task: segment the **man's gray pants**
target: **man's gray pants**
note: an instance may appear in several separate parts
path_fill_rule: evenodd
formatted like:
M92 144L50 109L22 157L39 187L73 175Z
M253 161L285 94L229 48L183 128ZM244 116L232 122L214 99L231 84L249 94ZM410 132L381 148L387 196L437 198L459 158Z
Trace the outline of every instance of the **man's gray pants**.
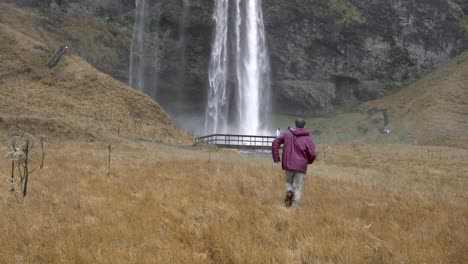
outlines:
M299 205L300 203L301 196L304 182L304 178L305 174L302 172L295 171L285 170L286 188L286 192L289 191L293 191L294 195L292 201L294 206L295 205Z

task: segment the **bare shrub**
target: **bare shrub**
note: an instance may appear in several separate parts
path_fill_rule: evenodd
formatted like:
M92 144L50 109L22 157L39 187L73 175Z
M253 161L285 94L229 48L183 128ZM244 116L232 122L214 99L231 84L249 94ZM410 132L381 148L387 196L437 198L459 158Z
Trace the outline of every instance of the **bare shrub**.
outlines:
M35 144L37 141L35 137L30 134L22 132L14 132L7 135L4 140L5 145L8 147L9 151L6 155L6 158L10 160L11 164L10 187L10 191L14 192L16 190L16 186L19 185L20 191L24 197L26 197L29 177L30 173L31 174L35 171L36 167L35 162L36 164L37 158L36 160ZM20 178L17 181L16 178Z

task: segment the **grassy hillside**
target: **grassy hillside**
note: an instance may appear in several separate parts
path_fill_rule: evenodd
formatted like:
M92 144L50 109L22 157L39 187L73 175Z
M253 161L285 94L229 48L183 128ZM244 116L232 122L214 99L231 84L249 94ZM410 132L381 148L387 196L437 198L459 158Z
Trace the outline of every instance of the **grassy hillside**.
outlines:
M465 52L460 55L445 65L428 75L393 94L387 96L382 99L366 104L365 107L370 108L375 107L388 109L391 117L393 130L402 133L407 133L419 143L438 145L447 145L468 147L468 52Z
M0 130L22 130L53 139L74 139L87 140L106 139L122 137L129 138L135 138L175 143L190 143L189 137L176 128L162 108L147 96L139 93L95 69L78 56L65 56L57 67L51 70L47 69L46 64L48 58L54 52L53 48L42 42L44 38L37 36L37 31L22 24L17 26L14 21L9 24L0 23L0 93ZM28 32L30 29L32 34L25 34L19 31ZM38 14L31 13L32 17Z
M299 209L285 209L282 205L284 194L283 172L268 158L244 157L232 152L197 150L185 150L159 144L115 144L112 152L110 177L106 174L107 145L95 143L69 144L46 144L45 168L31 175L28 196L23 200L17 191L10 194L6 173L9 173L10 163L4 158L0 159L0 235L0 263L167 263L445 263L467 263L468 233L468 154L466 150L400 145L374 145L352 144L331 146L319 145L320 159L308 169L302 203ZM0 147L0 153L6 153L5 147Z
M50 48L55 48L63 44L71 46L74 53L83 58L101 71L112 75L120 79L126 79L127 72L128 52L131 40L131 23L124 17L113 18L112 22L90 16L67 16L59 10L45 10L41 11L39 9L11 4L0 3L0 8L3 12L0 13L0 22L10 26L19 32L43 43Z
M315 139L319 142L333 142L354 141L372 143L404 143L459 147L468 148L468 52L465 52L443 66L419 80L398 90L378 100L367 102L354 111L340 109L325 116L307 118L307 126ZM383 116L381 112L367 113L371 109L388 109L391 134L387 135L380 134L378 129L383 126ZM273 121L276 127L286 128L293 125L294 116L275 116Z

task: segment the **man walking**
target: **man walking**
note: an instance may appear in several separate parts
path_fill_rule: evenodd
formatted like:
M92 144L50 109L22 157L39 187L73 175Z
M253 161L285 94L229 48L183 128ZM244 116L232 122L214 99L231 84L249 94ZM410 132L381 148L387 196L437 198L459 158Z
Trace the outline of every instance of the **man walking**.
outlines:
M272 154L274 162L277 164L282 160L282 167L285 171L286 185L286 197L284 202L286 207L290 207L291 205L298 206L300 202L304 180L308 164L312 164L316 158L315 146L308 132L305 128L305 120L301 119L296 119L295 124L296 128L287 130L279 135L272 143ZM279 150L281 145L283 145L283 150L282 159L280 159Z

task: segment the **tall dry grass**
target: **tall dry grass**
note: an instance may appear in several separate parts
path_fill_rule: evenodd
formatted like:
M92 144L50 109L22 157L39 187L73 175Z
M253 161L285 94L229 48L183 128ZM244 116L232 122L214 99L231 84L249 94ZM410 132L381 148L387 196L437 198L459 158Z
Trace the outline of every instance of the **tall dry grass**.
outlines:
M31 176L29 194L20 205L8 189L7 174L10 166L5 158L0 161L0 170L3 178L0 182L0 263L367 263L468 263L468 174L466 160L468 153L464 150L396 145L366 145L354 144L327 146L319 145L320 159L310 169L306 179L302 207L295 209L286 209L281 205L284 193L283 174L268 158L248 157L229 151L183 149L161 144L114 144L110 177L106 176L107 147L103 144L69 144L47 145L46 167Z

